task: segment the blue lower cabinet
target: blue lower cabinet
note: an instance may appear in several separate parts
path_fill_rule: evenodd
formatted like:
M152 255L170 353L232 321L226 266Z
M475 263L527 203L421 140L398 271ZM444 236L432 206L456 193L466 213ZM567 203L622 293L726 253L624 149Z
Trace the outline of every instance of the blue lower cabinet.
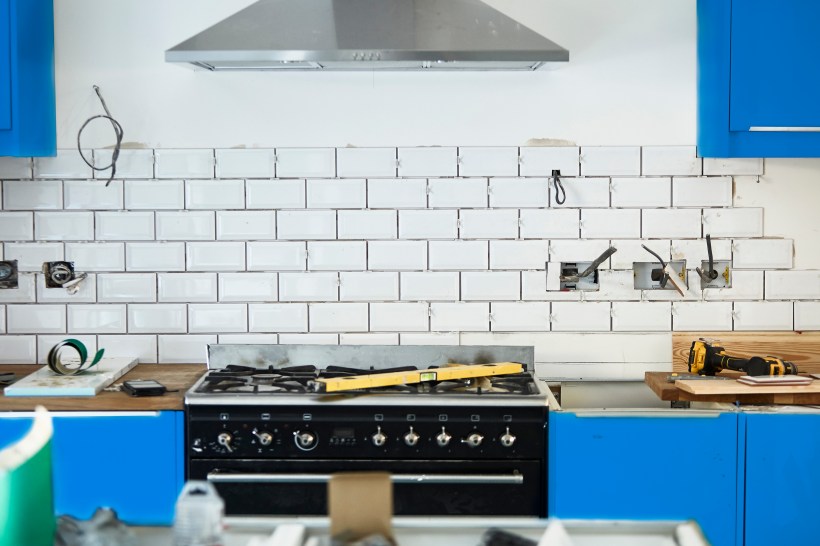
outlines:
M82 519L88 519L98 507L105 506L114 508L122 520L128 523L144 525L170 524L173 519L175 501L184 481L183 440L183 411L160 411L156 412L54 412L53 463L55 511L57 515L67 514ZM1 413L0 420L0 446L4 446L22 436L30 428L31 414Z
M746 507L745 546L770 546L776 544L795 546L814 546L820 543L820 535L816 518L818 493L820 489L820 413L745 414L746 426Z
M548 511L550 516L568 519L573 518L655 520L696 520L713 546L736 546L743 512L738 510L738 416L734 413L688 411L684 414L679 410L639 412L619 412L550 412L549 432Z

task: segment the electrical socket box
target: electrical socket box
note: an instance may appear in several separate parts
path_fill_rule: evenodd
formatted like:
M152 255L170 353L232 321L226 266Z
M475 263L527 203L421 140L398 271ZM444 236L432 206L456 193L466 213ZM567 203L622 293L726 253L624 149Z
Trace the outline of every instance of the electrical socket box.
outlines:
M665 287L661 287L661 281L663 277L663 270L658 262L633 262L633 268L634 288L642 290L654 290L659 289L676 290L675 283L671 282L667 282ZM676 276L677 284L688 287L686 264L685 260L667 262L667 266Z
M18 288L18 264L17 260L8 260L6 261L0 261L0 289L14 289Z
M75 279L74 263L65 261L54 261L43 263L43 271L45 279L45 288L60 288L70 281Z
M713 262L714 269L718 272L718 276L714 279L707 282L701 276L701 289L710 288L731 288L731 261L727 260L717 260ZM708 271L709 265L709 261L701 261L701 271Z
M599 277L597 268L586 276L578 278L578 275L583 272L592 265L592 262L549 262L546 264L547 276L547 291L595 291L599 290Z

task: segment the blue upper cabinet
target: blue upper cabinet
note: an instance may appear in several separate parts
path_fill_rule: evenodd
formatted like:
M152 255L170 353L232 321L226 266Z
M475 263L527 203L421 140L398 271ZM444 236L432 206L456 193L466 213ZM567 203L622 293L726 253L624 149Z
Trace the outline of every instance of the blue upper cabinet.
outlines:
M820 31L820 1L808 0L698 0L698 154L703 157L820 157Z
M0 156L56 156L56 127L55 104L53 7L52 0L0 0Z

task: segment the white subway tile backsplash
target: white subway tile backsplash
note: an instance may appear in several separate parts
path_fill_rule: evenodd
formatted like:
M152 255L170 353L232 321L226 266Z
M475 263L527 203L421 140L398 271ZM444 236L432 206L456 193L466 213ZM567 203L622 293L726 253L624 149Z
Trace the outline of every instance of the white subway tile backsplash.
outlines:
M155 227L154 212L148 211L131 212L127 211L107 211L95 213L95 234L97 240L117 240L122 241L145 240L154 240L155 234Z
M708 288L703 290L703 296L705 300L713 301L722 300L762 300L764 295L764 278L763 271L754 271L734 270L730 270L731 288ZM690 271L690 286L694 285L699 287L700 281L695 272Z
M455 241L429 241L429 270L473 270L478 269L482 270L488 268L488 241Z
M276 223L274 211L216 211L216 237L220 240L269 240L276 239Z
M366 207L366 179L331 179L329 180L307 180L307 207L313 209L360 209Z
M518 176L518 147L460 147L459 152L459 176Z
M134 210L147 209L165 209L177 210L185 208L185 188L183 180L127 180L123 183L125 208Z
M36 335L37 353L38 356L37 361L38 364L46 364L49 353L54 346L65 339L66 335ZM98 349L97 336L93 335L76 335L72 334L71 337L78 340L84 344L88 351L89 359L92 359ZM73 356L69 350L65 356ZM105 356L108 357L109 355L106 347Z
M36 181L24 180L20 181L12 180L4 180L2 184L3 210L48 210L63 209L63 182L58 180L40 180Z
M486 271L482 272L461 272L461 299L466 301L473 300L479 300L516 301L520 299L521 290L520 285L520 273L513 271Z
M5 364L33 364L37 363L36 344L36 337L23 335L4 335L0 337L0 363Z
M214 177L214 150L210 149L156 149L155 154L155 178L188 179L210 179Z
M668 207L672 205L671 193L672 181L670 177L634 178L613 177L610 184L611 192L611 207Z
M161 304L127 304L127 318L128 332L145 334L158 333L185 333L187 329L187 305L181 304L159 303Z
M642 238L698 238L702 237L701 214L701 209L642 209Z
M519 332L526 331L550 331L550 302L493 302L490 309L491 317L491 331L498 331Z
M399 345L399 333L341 333L339 336L339 345Z
M276 154L275 149L217 149L215 153L216 161L216 177L221 178L253 178L262 179L275 177Z
M24 305L16 304L6 305L7 321L7 334L50 334L66 333L66 306L57 304Z
M672 302L672 323L674 331L732 331L732 302L714 302L686 301L686 302Z
M18 273L18 287L15 289L6 289L0 290L0 303L32 303L36 301L36 291L35 287L36 281L36 276L32 273Z
M56 156L50 157L37 157L33 158L33 175L35 179L51 178L68 179L85 179L92 178L92 169L83 159L79 151L74 147L69 149L57 149ZM93 154L92 150L83 149L83 153L87 160L92 162Z
M4 156L0 158L0 180L27 179L32 178L32 158L28 157L16 157Z
M483 302L432 302L430 306L430 330L436 332L448 332L459 331L463 332L478 331L489 331L490 320L489 303Z
M32 212L0 212L0 241L32 241L34 237L34 221Z
M659 331L668 332L671 328L671 302L612 302L612 331Z
M306 269L306 242L288 242L247 242L247 270L252 271L266 270L281 271L302 271Z
M88 272L93 271L112 272L125 270L126 262L123 243L101 243L65 243L65 260L75 262L75 270Z
M613 240L609 243L618 250L610 257L609 268L616 270L632 270L635 262L654 262L657 260L641 246L644 245L661 256L665 261L669 261L670 257L670 240L639 240L631 239L629 240ZM596 257L594 256L590 259L586 259L583 261L590 261Z
M187 334L185 335L158 335L158 358L160 363L205 363L207 360L207 345L217 343L217 335L199 335Z
M364 303L308 303L309 327L309 332L368 332L369 313L368 304Z
M245 269L245 242L191 242L186 244L186 267L188 271L241 271Z
M338 148L336 152L337 156L337 177L364 177L368 178L383 177L397 177L397 148Z
M336 151L332 148L277 148L276 152L277 166L277 177L282 178L305 178L309 177L324 178L330 178L336 176Z
M514 239L518 237L518 209L494 209L492 210L460 210L459 215L459 237L463 239L479 239L483 238L494 239Z
M708 260L708 251L705 238L703 239L677 240L672 240L672 260L687 260L687 267L693 269L700 266L702 261ZM731 241L711 238L711 245L714 260L731 260L732 255L731 246Z
M247 306L243 304L235 304L192 304L188 306L188 329L190 333L236 333L247 332L248 328L247 320L248 316Z
M703 175L762 175L764 172L763 158L704 158L703 163Z
M814 270L806 270L802 271L765 271L765 296L767 300L784 300L788 299L799 300L815 300L820 298L820 271Z
M456 238L458 234L458 210L400 210L398 215L399 223L399 238L404 239L449 239Z
M277 211L277 234L279 239L336 239L336 212L332 210L324 211L314 211Z
M158 302L217 302L217 273L159 273L157 276Z
M429 330L429 307L427 303L371 303L370 308L370 330L376 332L425 332Z
M278 336L275 334L251 334L244 333L240 334L218 334L218 343L223 344L278 344Z
M337 215L338 239L358 239L363 240L386 239L393 239L397 238L398 222L397 210L338 210Z
M105 348L105 357L122 357L137 358L140 363L157 363L157 337L153 335L101 335L97 337L99 346Z
M520 176L551 176L552 170L560 170L562 176L574 177L580 175L580 148L572 146L533 146L529 147L521 147L519 151L520 157Z
M734 302L734 330L742 331L747 330L758 331L775 330L793 330L794 326L793 302L770 302Z
M610 247L609 241L603 240L579 240L577 241L567 240L550 241L550 262L577 262L581 261L590 262L594 260ZM606 262L601 266L605 266Z
M603 238L640 238L641 226L640 210L636 209L581 209L581 237L590 239Z
M793 263L793 241L789 239L751 239L747 240L733 240L733 268L738 269L784 269L791 268Z
M543 209L535 210L521 209L520 214L520 238L553 239L578 239L580 235L580 211L576 209Z
M338 301L338 273L311 272L309 273L280 273L279 278L279 301Z
M279 344L285 345L290 344L313 345L339 345L339 334L323 333L283 333L278 336L279 340Z
M636 146L582 146L580 153L581 172L582 176L641 175L641 148Z
M112 209L117 210L123 208L123 182L119 180L113 180L107 187L105 182L97 180L69 180L64 182L63 188L65 209L100 210Z
M35 239L42 241L86 241L94 239L94 217L92 212L34 212Z
M447 179L428 179L428 203L430 208L482 208L486 208L488 203L488 183L486 178L451 178Z
M702 160L696 156L696 146L642 146L641 171L642 175L646 176L669 175L699 176L703 173Z
M555 185L551 182L550 201L550 207L583 208L592 208L609 207L610 201L609 178L561 178L563 192L556 189ZM556 197L565 199L562 205L557 202Z
M68 326L68 333L103 334L126 333L126 304L73 304L67 306Z
M146 179L150 179L154 177L154 149L121 149L118 156L115 175L117 179L129 179L133 178ZM100 169L112 164L113 149L94 149L94 165ZM111 173L110 169L101 171L94 171L94 177L98 179L108 180ZM113 185L114 181L110 183Z
M704 235L709 234L713 237L763 237L763 208L734 208L732 209L704 209L703 214L703 225Z
M226 180L185 180L185 208L190 209L245 209L245 184L243 180Z
M807 301L799 301L794 303L794 329L798 331L813 330L820 330L820 302L816 301L809 302Z
M301 209L306 207L306 181L299 179L288 179L284 180L249 180L245 181L246 191L246 208L251 209Z
M674 177L672 185L672 204L676 207L728 207L732 205L733 184L731 177Z
M404 345L459 345L460 334L453 332L431 332L429 333L403 333L399 334L399 344Z
M161 240L178 240L182 241L197 240L215 240L215 220L213 211L180 211L176 212L164 211L157 211L156 216L156 239Z
M157 301L157 279L154 273L119 273L115 274L96 274L97 300L102 303L141 303Z
M398 148L398 176L403 177L413 177L442 176L451 177L457 175L458 163L458 150L454 147L419 147L417 148Z
M581 296L581 291L547 291L546 278L546 271L542 270L538 271L521 271L522 291L522 301L579 301Z
M63 260L64 252L64 245L61 243L54 243L36 242L28 243L24 242L18 243L12 243L8 242L4 244L4 260L18 260L18 271L41 271L43 262ZM75 261L73 257L67 259L70 261ZM84 264L82 269L87 270ZM74 245L74 243L69 243L69 245Z
M152 243L125 243L125 268L129 271L185 271L185 242L154 242Z
M552 303L551 316L551 327L553 331L576 331L580 332L597 331L610 331L610 316L611 306L610 302L574 302L561 301Z
M494 207L517 208L526 208L547 207L549 203L548 179L544 178L491 178L489 185L489 206Z
M367 243L368 249L368 270L392 270L407 271L422 270L427 268L428 242L421 241L371 241Z
M248 307L249 321L249 332L277 333L282 332L306 332L308 328L308 311L307 304L301 303L249 303Z
M42 303L92 303L97 301L96 275L92 274L88 274L77 286L78 290L74 293L69 293L67 289L61 287L51 288L45 288L45 275L36 274L37 298L37 302Z
M426 271L422 272L402 272L400 279L400 299L414 301L456 301L460 299L460 277L458 272L435 272Z
M632 270L610 270L600 269L598 275L599 287L597 291L585 291L583 294L585 300L594 301L628 301L641 299L641 291L634 288L634 274Z
M218 278L219 294L219 301L224 302L276 302L278 297L278 276L274 273L254 273L221 273Z
M489 242L489 269L542 269L549 258L549 241L541 240L516 241L510 240L495 240Z
M367 180L367 204L369 208L425 208L427 204L427 179L398 179L396 180Z
M308 265L309 270L357 271L367 269L367 250L365 241L323 241L315 242L311 241L307 243Z
M340 272L339 293L340 301L391 301L399 299L399 272L367 272Z

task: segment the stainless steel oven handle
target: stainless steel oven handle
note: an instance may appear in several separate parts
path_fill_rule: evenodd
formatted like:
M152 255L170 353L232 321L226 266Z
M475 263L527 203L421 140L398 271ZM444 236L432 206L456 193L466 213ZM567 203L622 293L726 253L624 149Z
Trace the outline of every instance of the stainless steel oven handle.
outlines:
M511 484L516 485L523 484L523 475L515 473L511 474L395 474L390 476L393 483L404 484L418 483L427 484L482 484L486 485ZM207 474L207 480L214 483L326 483L331 479L332 474L279 474L265 473L261 474L239 473L212 473Z

